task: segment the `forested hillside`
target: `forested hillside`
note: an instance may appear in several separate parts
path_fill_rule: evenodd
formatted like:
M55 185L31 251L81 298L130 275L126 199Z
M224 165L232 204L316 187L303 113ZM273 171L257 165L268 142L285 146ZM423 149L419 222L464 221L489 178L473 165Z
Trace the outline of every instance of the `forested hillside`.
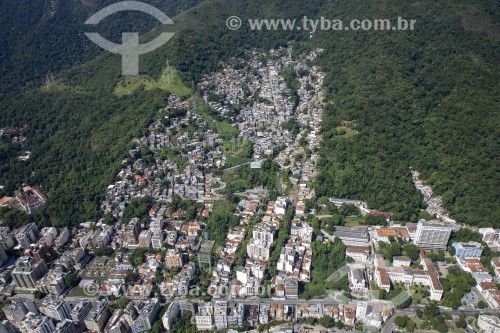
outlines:
M321 39L332 38L318 64L329 74L326 80L330 102L324 128L325 137L320 164L322 172L317 185L318 195L324 195L365 199L371 206L396 212L396 219L415 219L421 202L412 184L409 167L417 168L442 197L445 205L458 221L482 226L498 224L500 214L499 195L499 146L500 68L499 17L498 6L492 1L449 1L437 3L425 2L405 3L397 1L388 3L380 2L372 7L372 13L368 14L365 6L335 6L330 15L345 17L411 17L417 20L415 32L398 32L340 33L332 37L327 33L318 34L317 45L323 45ZM335 137L334 128L343 125L354 128L360 133L351 139Z
M498 161L500 67L498 7L494 1L422 1L411 3L404 1L320 1L278 0L256 1L205 0L197 6L182 13L174 19L176 24L161 29L177 32L174 39L158 50L140 58L141 73L158 79L168 60L179 70L187 86L191 87L204 74L217 68L219 61L242 54L246 50L254 47L268 49L294 41L297 52L319 46L325 49L316 62L327 75L325 83L329 101L323 127L324 141L321 149L320 174L316 185L317 195L355 198L365 200L374 208L395 211L397 219L414 220L422 202L411 181L410 166L420 171L443 197L453 216L462 222L483 225L496 225L500 215ZM130 96L118 97L112 93L120 77L120 56L104 54L87 63L56 74L56 84L41 88L33 83L22 95L1 100L0 127L29 125L27 145L32 152L32 158L24 164L12 158L0 167L0 181L10 192L23 181L33 184L42 184L50 197L46 207L37 216L47 224L64 225L97 218L99 214L98 204L105 189L113 180L132 138L140 135L155 112L167 99L164 91L139 91ZM238 15L244 20L250 18L277 18L326 17L343 19L386 18L394 19L399 16L417 19L416 31L317 32L313 35L298 31L254 32L245 27L237 31L229 31L224 23L230 15ZM15 85L45 76L46 69L38 71L28 65L25 73L17 73L7 82ZM39 73L28 80L24 77L29 70ZM9 145L1 145L3 156L11 151ZM90 41L83 41L85 50L95 48ZM151 40L160 31L154 31L144 38ZM2 64L2 71L11 66L19 67L14 63ZM38 59L36 55L28 55L28 59Z
M143 33L149 31L159 25L158 21L146 14L118 12L113 19L105 20L97 27L83 25L87 18L104 7L118 1L112 0L38 0L34 1L20 0L1 0L0 5L0 25L2 29L0 36L0 75L3 79L0 83L0 99L5 95L16 93L19 89L36 86L45 80L47 75L53 74L57 79L59 70L86 62L104 51L88 41L83 32L99 31L105 37L117 42L121 42L121 31L137 31ZM154 0L142 0L162 10L168 15L173 17L180 12L197 4L200 0L172 0L168 1Z

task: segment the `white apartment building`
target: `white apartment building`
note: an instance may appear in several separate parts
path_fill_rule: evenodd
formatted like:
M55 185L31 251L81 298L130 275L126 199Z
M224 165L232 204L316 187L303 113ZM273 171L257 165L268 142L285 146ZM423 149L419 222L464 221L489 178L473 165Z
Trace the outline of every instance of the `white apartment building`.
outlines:
M58 301L54 299L49 299L43 301L39 308L40 308L40 312L49 317L53 318L58 321L61 321L65 319L71 319L71 308L68 303L62 301Z
M195 316L195 320L196 324L198 330L214 330L215 326L213 318L213 307L211 302L207 302L209 303L202 303L198 304L198 311Z
M271 247L270 249L271 244L264 240L256 239L252 239L247 246L247 253L250 258L255 259L266 261L269 259L271 252Z
M167 331L171 330L174 320L179 316L180 310L179 304L176 302L172 302L168 307L162 318L162 322L164 327Z
M418 221L417 228L414 243L418 246L424 249L446 249L447 244L452 230L456 229L456 224L444 222L436 221Z

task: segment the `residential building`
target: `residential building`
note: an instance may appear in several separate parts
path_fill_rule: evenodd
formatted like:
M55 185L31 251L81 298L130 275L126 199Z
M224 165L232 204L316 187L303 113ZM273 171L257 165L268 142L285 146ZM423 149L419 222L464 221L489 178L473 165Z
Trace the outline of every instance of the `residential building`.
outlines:
M69 241L70 233L68 229L69 228L63 228L60 232L59 236L55 239L55 244L57 247L61 247L63 246Z
M8 227L0 227L0 247L4 250L9 250L15 246L15 242L14 239L13 234Z
M56 324L56 328L54 332L52 333L79 333L83 330L79 323L68 319L64 319L64 320Z
M24 303L20 301L14 301L8 306L4 306L2 309L8 321L13 322L13 323L17 322L21 322L23 319L30 311ZM33 311L34 313L39 311Z
M492 251L500 251L500 229L486 228L481 228L477 231L482 234L483 238L482 237L482 241L486 242Z
M0 333L17 333L18 331L16 327L10 322L7 320L2 320L4 321L0 322Z
M148 230L142 230L138 238L139 247L143 248L147 248L151 247L151 232Z
M155 249L160 249L162 246L164 240L164 236L162 231L160 230L154 230L151 237L151 246Z
M65 319L71 319L71 308L69 304L61 300L46 298L39 307L40 312L58 321L61 321Z
M148 330L152 328L153 323L155 322L160 311L160 301L156 298L151 298L148 302L140 311L137 318L131 326L132 333L140 333Z
M90 301L84 300L80 300L80 302L73 307L70 314L72 320L75 321L79 322L84 323L85 318L87 317L92 308L92 304Z
M2 248L4 247L0 247L0 266L2 266L8 259L8 257L4 249Z
M15 235L15 238L21 247L25 249L30 247L30 245L35 243L38 240L39 236L39 230L35 223L31 223L24 226L17 231Z
M214 330L215 326L213 318L213 307L211 302L206 302L208 303L199 303L198 306L198 310L196 314L195 315L195 319L196 325L198 330Z
M36 288L43 293L47 294L60 295L67 287L64 281L64 277L69 273L63 271L59 266L54 269L49 270L47 274L37 281Z
M498 278L500 278L500 257L495 257L491 259L491 264L495 271L495 276Z
M104 300L94 303L91 310L85 319L84 323L87 329L91 331L98 332L102 331L107 321L110 316L108 309L108 302Z
M500 331L500 320L498 317L490 315L479 315L477 322L477 324L481 333L496 333Z
M12 277L18 288L35 289L37 281L43 277L48 271L47 267L44 260L37 262L36 263L34 257L20 257L16 262L16 266L12 272Z
M477 282L477 283L486 282L492 282L493 278L490 274L489 269L485 267L482 263L479 258L458 258L457 263L464 271L469 272L473 275Z
M174 320L178 317L180 312L180 308L178 302L173 301L175 302L170 303L167 309L162 318L162 322L164 327L167 331L171 330Z
M255 259L266 261L269 259L271 251L271 244L268 242L264 240L256 239L252 239L247 245L247 253L250 258Z
M360 266L351 266L348 275L350 288L353 290L362 292L367 291L369 285L368 284L368 279L365 268Z
M437 250L438 249L445 250L450 236L452 231L456 228L456 224L452 223L436 221L418 221L417 228L414 243L418 246L423 249Z
M32 313L28 313L23 321L19 322L18 326L22 333L55 333L56 328L52 319L46 316L39 315Z
M481 257L484 247L482 244L475 242L470 241L466 243L462 242L455 242L451 245L455 248L455 256L459 258Z
M278 197L275 203L274 208L274 213L278 215L285 215L287 206L288 204L288 198L286 197Z
M299 283L298 279L291 277L285 279L285 297L289 299L297 299L298 297L298 291Z
M172 268L181 267L184 265L183 256L181 253L177 253L175 250L171 249L166 254L165 259L166 267L168 268Z
M221 329L226 329L228 326L227 313L228 315L228 305L226 301L215 301L214 303L213 312L214 318L214 322L216 329L220 330Z
M274 227L267 225L263 224L260 224L256 225L253 231L253 239L256 239L265 241L269 243L270 243L274 242L276 233L276 229Z
M141 229L140 223L139 219L135 218L133 218L128 224L125 229L125 232L126 242L130 244L134 244L138 242L139 237Z

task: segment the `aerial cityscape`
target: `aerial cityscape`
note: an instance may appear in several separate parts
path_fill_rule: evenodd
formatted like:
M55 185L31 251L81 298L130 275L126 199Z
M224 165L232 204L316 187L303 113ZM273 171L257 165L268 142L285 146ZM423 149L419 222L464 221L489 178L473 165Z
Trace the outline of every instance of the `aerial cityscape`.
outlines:
M56 71L37 77L20 70L15 75L6 69L17 44L9 39L1 68L7 79L0 93L0 224L0 333L54 333L273 332L277 333L348 332L487 332L500 332L500 227L498 211L498 142L468 137L463 145L453 118L469 113L461 123L481 132L464 103L456 102L454 107L467 109L441 117L434 109L449 107L445 98L428 101L435 88L423 80L435 67L426 67L423 74L410 65L400 71L421 78L411 87L402 82L390 93L383 72L391 71L384 62L393 55L381 55L376 65L369 62L370 47L360 51L360 75L352 75L351 62L340 52L337 59L330 54L348 43L341 36L324 44L310 31L305 39L285 34L241 42L231 51L234 15L226 22L229 33L210 26L215 7L228 14L237 5L213 0L178 1L168 5L144 1L175 14L176 35L187 34L168 45L183 51L162 51L161 56L149 57L140 76L118 74L125 60L67 44L79 56ZM35 6L44 13L40 20L59 20L69 33L75 26L58 15L72 9L78 19L81 10L55 0ZM466 10L465 30L491 29L485 15L481 24ZM102 1L80 1L88 17L105 6ZM205 40L200 29L182 26L195 19L214 29ZM133 17L129 23L143 32L156 29ZM1 17L0 26L20 31L11 18ZM493 76L478 52L470 56ZM375 88L367 93L352 87L366 85ZM355 13L354 6L341 1L339 6ZM494 126L498 119L485 117L480 120ZM485 96L478 96L477 109L483 107ZM101 74L85 76L105 64ZM257 11L246 3L244 13ZM40 57L59 57L46 54L42 46ZM499 33L491 30L489 38L496 39ZM258 2L257 7L280 6ZM412 62L425 55L413 53ZM304 2L293 0L291 8ZM450 142L460 142L455 151ZM44 110L43 116L30 108Z

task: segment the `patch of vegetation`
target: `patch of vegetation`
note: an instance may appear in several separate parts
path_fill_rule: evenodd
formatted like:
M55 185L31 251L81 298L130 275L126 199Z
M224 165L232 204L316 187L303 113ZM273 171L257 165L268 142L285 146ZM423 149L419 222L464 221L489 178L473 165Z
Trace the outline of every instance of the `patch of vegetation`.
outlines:
M322 243L317 241L312 243L313 259L312 263L311 282L301 284L302 291L300 290L299 298L309 299L315 297L320 297L325 296L328 290L340 290L349 291L348 283L346 274L333 281L330 281L331 275L345 265L345 258L346 246L341 242L339 238L336 238L334 242Z
M117 84L114 93L117 96L132 95L139 89L143 89L147 91L157 89L169 92L182 98L191 94L191 89L185 86L177 70L170 68L165 68L158 81L144 76L130 77L123 77Z

